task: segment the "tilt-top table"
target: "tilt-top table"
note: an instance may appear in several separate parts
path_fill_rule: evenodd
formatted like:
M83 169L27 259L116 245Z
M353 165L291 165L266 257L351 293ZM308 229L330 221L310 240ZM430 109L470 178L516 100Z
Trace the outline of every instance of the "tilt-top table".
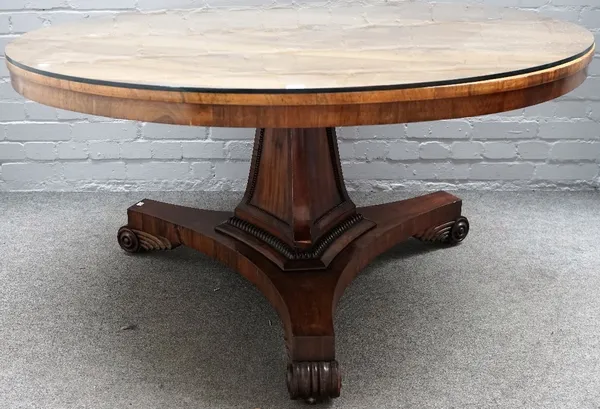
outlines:
M245 196L234 212L201 210L143 199L128 209L128 224L118 231L118 241L124 250L134 252L188 246L215 258L244 275L260 289L277 310L284 324L289 357L287 384L291 397L311 400L339 396L342 377L335 356L333 316L336 303L354 276L376 256L410 237L453 244L464 240L470 226L461 214L461 199L443 191L404 201L357 209L345 190L334 126L389 124L472 116L516 109L549 100L573 90L584 81L594 50L594 37L574 24L551 20L534 13L447 4L416 4L412 2L392 2L375 6L351 5L295 9L224 10L208 9L125 15L46 28L24 35L6 47L6 57L14 88L25 97L51 106L103 116L170 124L257 128L251 167Z

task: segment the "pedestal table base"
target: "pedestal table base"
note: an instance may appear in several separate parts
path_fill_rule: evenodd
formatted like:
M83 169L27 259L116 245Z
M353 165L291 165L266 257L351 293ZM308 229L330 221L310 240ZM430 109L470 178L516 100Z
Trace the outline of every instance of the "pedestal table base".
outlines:
M461 199L445 192L438 192L407 200L379 205L356 208L347 196L341 175L333 129L293 130L258 130L250 179L245 198L234 212L202 210L144 199L128 209L128 223L118 231L119 245L128 252L173 249L181 244L197 250L236 270L257 286L277 311L283 323L288 353L287 386L292 399L318 400L340 396L341 372L335 357L335 342L333 320L336 304L346 287L361 269L377 256L395 245L412 237L427 241L454 244L464 240L470 228L467 219L461 216ZM299 149L310 153L321 165L313 165L317 172L308 170ZM308 176L311 181L293 174L294 166L301 175ZM268 152L275 146L284 152ZM279 179L280 183L272 184L273 179ZM271 141L264 141L267 134Z

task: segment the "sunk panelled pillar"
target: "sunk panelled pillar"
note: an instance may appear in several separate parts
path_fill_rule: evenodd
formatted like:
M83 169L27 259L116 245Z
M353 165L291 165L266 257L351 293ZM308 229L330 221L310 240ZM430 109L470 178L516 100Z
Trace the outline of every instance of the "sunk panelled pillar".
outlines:
M325 268L337 253L358 236L375 226L357 213L355 205L349 198L344 184L334 128L304 128L272 129L257 129L248 184L243 200L236 208L234 217L217 229L222 232L231 235L255 248L261 248L261 252L285 270Z

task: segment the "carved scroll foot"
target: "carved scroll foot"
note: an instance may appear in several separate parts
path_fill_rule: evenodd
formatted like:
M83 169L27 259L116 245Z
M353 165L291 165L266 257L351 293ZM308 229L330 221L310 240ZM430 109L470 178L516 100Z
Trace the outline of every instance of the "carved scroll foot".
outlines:
M131 229L126 226L124 226L119 229L117 237L119 244L124 251L131 253L135 253L144 251L161 250L170 250L176 247L166 238L155 236L139 230Z
M440 243L452 245L457 244L464 240L468 234L469 230L469 223L466 217L461 216L456 220L432 227L417 234L413 237L425 242Z
M335 398L339 397L341 388L341 375L337 361L302 362L293 362L288 365L287 376L287 386L291 399L304 399L311 403L331 398Z

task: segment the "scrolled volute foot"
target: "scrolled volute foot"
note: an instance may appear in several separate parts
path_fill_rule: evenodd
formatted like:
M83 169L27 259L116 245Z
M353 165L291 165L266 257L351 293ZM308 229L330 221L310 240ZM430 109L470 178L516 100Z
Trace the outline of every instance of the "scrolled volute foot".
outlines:
M415 235L414 237L425 242L440 243L452 245L460 243L465 239L469 232L469 223L466 217L461 216L457 219L428 229Z
M341 388L341 375L337 361L319 361L315 362L293 362L288 365L287 376L287 386L291 399L304 399L310 403L339 397Z
M126 226L124 226L119 229L117 237L118 238L118 242L122 249L130 253L135 253L143 251L164 250L170 250L175 247L169 240L163 237L158 237L139 230L131 229Z

